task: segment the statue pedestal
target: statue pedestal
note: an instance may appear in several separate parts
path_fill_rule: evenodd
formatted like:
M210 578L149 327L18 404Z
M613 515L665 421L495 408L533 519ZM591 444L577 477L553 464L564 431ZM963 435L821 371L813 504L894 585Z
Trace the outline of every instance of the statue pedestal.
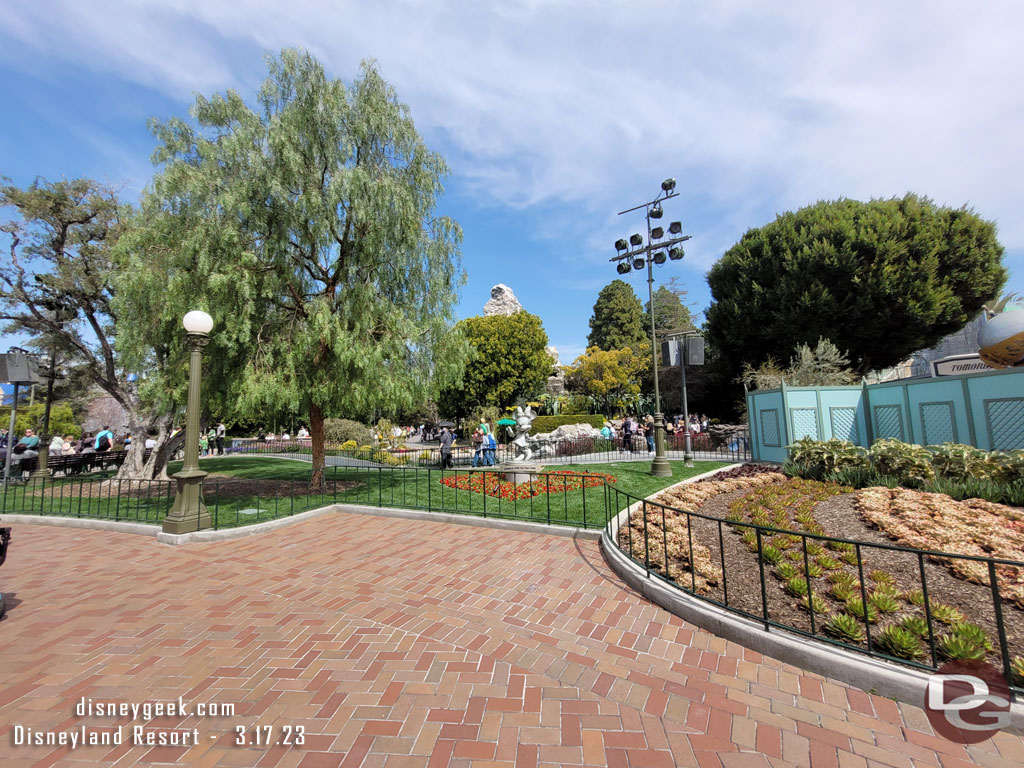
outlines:
M520 483L530 482L537 479L537 475L540 470L540 465L534 462L507 462L495 467L495 471L503 473L505 480L519 484Z

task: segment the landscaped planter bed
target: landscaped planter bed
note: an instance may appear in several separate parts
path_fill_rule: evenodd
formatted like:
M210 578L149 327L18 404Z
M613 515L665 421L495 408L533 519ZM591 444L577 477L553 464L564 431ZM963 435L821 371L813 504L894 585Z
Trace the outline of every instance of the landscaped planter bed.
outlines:
M747 478L706 481L672 489L656 497L656 502L715 518L711 520L692 517L692 529L687 531L686 516L664 511L667 540L662 534L662 507L649 504L647 521L648 565L663 576L666 544L671 578L685 588L758 618L763 616L762 591L754 529L729 524L737 521L876 544L925 547L942 551L1024 560L1024 525L1021 510L976 501L956 502L944 496L883 488L857 491L837 485L786 478L778 472ZM807 560L812 573L808 583L816 604L814 634L867 649L863 620L839 625L855 632L845 635L829 622L829 616L862 613L860 573L876 616L870 627L873 649L928 664L931 660L927 633L922 603L919 555L863 545L858 569L855 551L831 550L826 543L810 544ZM994 649L987 659L999 666L999 640L987 570L969 562L935 562L923 558L935 638L940 645L953 642L953 622L961 621L956 633L975 632L962 622L980 626ZM769 620L811 633L811 618L801 582L806 582L801 538L765 533L761 539ZM1020 568L999 565L998 575L1005 632L1011 657L1024 657L1024 574ZM633 558L645 562L643 514L638 510L631 517ZM832 580L842 580L844 572L850 586L838 595L854 600L852 605L834 596ZM630 552L629 535L625 527L620 533L620 547ZM885 646L885 640L902 640L902 646ZM689 555L692 539L695 569L690 568ZM942 525L953 532L950 537L937 533ZM722 580L723 545L727 583ZM945 648L940 646L937 661L941 664Z

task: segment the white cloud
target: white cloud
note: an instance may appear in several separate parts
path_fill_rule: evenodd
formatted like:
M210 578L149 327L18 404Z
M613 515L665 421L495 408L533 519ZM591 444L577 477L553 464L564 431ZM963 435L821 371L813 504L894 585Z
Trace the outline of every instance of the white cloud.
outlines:
M43 5L18 4L6 10L7 35L52 56L159 89L178 98L228 87L250 90L264 72L257 50L306 45L337 75L351 79L360 58L375 57L434 145L442 149L458 175L488 205L573 211L587 261L607 259L607 244L628 230L613 212L654 195L662 175L676 175L683 196L672 211L701 211L701 231L688 250L694 268L705 268L748 227L763 224L778 212L828 197L893 196L912 190L951 205L968 203L999 223L1004 244L1024 248L1024 223L1016 213L1023 191L1024 62L1017 39L1024 13L1020 3L892 2L689 3L669 2L507 2L379 0L373 3L167 0L161 4L131 0L108 2L104 11L67 0Z

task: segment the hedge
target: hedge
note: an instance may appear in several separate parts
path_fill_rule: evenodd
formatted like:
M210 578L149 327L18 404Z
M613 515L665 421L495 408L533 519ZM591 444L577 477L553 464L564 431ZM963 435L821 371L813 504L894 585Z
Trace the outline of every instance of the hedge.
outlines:
M533 422L531 432L533 434L542 434L550 432L563 425L588 424L600 430L604 425L606 418L599 414L566 414L551 416L537 416Z

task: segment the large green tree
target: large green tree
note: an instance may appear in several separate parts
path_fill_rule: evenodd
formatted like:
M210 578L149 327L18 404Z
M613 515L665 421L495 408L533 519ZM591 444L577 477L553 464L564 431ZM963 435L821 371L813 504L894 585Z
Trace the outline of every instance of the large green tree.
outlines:
M668 284L659 286L653 295L653 300L655 309L654 322L656 334L659 342L667 335L687 330L693 330L693 322L691 314L682 299L687 294L685 290L677 287L677 278L672 278ZM651 318L651 304L649 300L644 306L644 329L649 333Z
M549 341L539 317L523 311L508 316L500 315L470 317L460 322L459 329L473 350L461 381L445 390L441 398L442 415L453 416L468 413L471 408L484 405L502 408L539 396L552 369L551 356L544 350Z
M351 86L327 76L321 64L305 51L290 49L269 60L269 73L252 108L235 92L195 99L191 121L176 118L153 126L160 143L154 158L163 165L144 207L154 219L149 234L138 237L135 265L150 275L140 294L169 286L179 295L154 311L153 329L176 320L187 299L206 307L217 321L213 334L226 333L229 354L248 346L233 384L241 409L286 408L308 412L313 448L313 484L322 483L325 415L367 419L370 414L413 407L461 371L466 347L451 327L457 287L463 278L460 253L461 231L455 222L434 212L448 170L442 158L425 146L408 111L372 63L365 63Z
M608 351L649 343L649 330L645 330L643 306L631 286L623 281L616 279L602 289L595 303L589 325L590 329L587 347L596 347Z
M0 258L0 320L8 321L6 330L30 334L37 349L56 352L59 367L72 366L78 385L100 387L127 411L128 428L134 436L154 432L157 447L144 463L144 440L135 440L118 477L134 479L163 478L170 449L169 436L174 415L172 399L162 396L165 370L185 359L160 343L149 347L145 360L137 360L138 365L128 365L115 346L117 332L125 327L117 310L117 279L128 268L115 247L123 230L127 208L118 201L115 191L88 178L50 182L39 179L24 189L9 183L0 184L0 205L13 214L0 227L8 238L8 258ZM142 384L128 382L128 372L146 374ZM159 307L159 294L153 304L141 309L143 314L152 306Z
M707 331L724 375L734 380L745 362L755 366L769 358L786 359L795 346L827 338L847 353L857 373L891 366L917 350L928 348L975 317L985 302L998 294L1006 279L994 225L965 208L939 207L928 199L909 194L902 198L861 202L845 199L821 203L780 215L768 225L748 231L710 270L708 279L713 301L707 312Z
M614 350L603 350L597 347L591 347L576 359L568 371L567 384L570 390L592 396L600 405L604 414L611 415L629 410L635 410L643 379L643 372L650 368L650 358L629 348Z

